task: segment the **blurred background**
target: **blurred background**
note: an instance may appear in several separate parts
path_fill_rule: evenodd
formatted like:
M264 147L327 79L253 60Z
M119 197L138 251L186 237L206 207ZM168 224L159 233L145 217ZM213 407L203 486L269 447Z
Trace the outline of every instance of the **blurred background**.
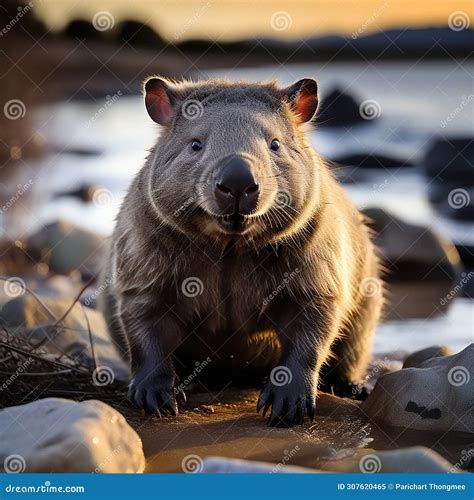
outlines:
M151 74L198 79L218 77L255 80L277 79L283 86L306 76L319 81L322 105L308 136L316 149L330 164L358 206L370 216L387 270L388 300L385 323L380 327L375 346L378 353L419 348L441 342L457 350L472 342L474 313L470 298L474 289L474 161L473 126L474 110L473 59L474 41L472 1L427 0L275 0L181 0L51 0L5 1L0 6L0 181L1 275L9 280L0 292L3 302L24 293L24 285L48 297L73 297L86 282L91 283L82 300L87 307L94 307L101 286L94 281L123 195L160 131L146 113L140 93L143 80Z

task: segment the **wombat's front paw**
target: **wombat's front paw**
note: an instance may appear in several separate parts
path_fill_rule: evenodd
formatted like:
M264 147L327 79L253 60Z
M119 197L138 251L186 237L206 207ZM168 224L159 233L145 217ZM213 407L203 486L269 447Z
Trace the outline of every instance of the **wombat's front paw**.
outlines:
M316 390L315 378L312 373L305 373L300 370L291 369L285 366L278 366L272 370L270 377L260 395L257 405L257 413L263 408L263 417L266 414L270 406L272 407L269 425L277 427L289 427L303 423L306 412L312 422L314 418Z
M133 378L128 390L128 399L137 407L145 410L146 412L156 414L161 417L163 413L170 414L176 416L178 413L178 408L176 398L178 396L185 401L184 393L181 388L175 388L173 377L151 377L153 376L145 377L140 374L136 374Z

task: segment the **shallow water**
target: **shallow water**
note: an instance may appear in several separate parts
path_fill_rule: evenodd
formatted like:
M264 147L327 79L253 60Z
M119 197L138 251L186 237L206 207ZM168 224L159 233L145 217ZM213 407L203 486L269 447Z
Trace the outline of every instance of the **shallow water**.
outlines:
M42 110L37 117L37 130L57 149L56 153L22 172L23 181L35 170L35 185L33 203L18 232L30 231L46 221L62 217L93 230L109 235L112 230L115 216L131 179L143 163L147 151L159 133L158 127L148 118L140 96L112 96L96 102L65 102ZM336 85L362 99L374 99L382 112L379 120L350 128L330 129L320 128L309 132L312 143L323 156L328 156L369 151L404 157L419 164L430 139L437 134L469 134L472 117L472 104L459 108L461 101L472 94L473 63L444 62L400 63L388 62L373 64L349 63L324 63L211 72L204 76L223 76L253 80L277 78L284 85L303 77L312 77L318 79L323 96ZM460 242L474 244L473 225L443 220L434 213L426 197L426 184L419 167L402 170L380 170L367 172L367 180L346 185L350 195L360 208L375 205L386 207L408 221L435 226L444 234ZM446 344L457 350L473 341L474 307L469 300L455 299L447 316L430 319L388 322L379 328L375 349L379 353L402 349L408 351L439 343ZM84 203L72 197L51 198L51 192L68 191L83 184L93 184L105 188L93 203ZM82 150L93 154L82 155L67 153L72 150ZM454 118L443 126L447 118L454 113Z

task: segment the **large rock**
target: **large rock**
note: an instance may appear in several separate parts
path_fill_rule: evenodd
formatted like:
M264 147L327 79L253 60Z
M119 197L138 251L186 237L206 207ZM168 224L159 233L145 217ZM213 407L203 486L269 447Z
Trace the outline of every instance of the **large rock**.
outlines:
M418 367L406 368L379 377L374 389L362 406L362 410L371 418L392 426L439 432L457 431L470 433L474 432L474 369L474 343L453 356L434 357L421 362Z
M134 473L143 472L145 463L141 440L122 415L106 404L95 400L79 403L57 398L40 400L26 405L13 407L0 411L0 470L7 472L37 472L41 473L60 472L76 472L80 473L101 472Z
M93 232L86 230L66 221L60 220L44 227L27 240L26 245L28 254L38 261L47 264L51 271L60 274L68 274L78 269L86 279L99 274L102 268L107 244L105 238Z
M428 227L410 224L381 208L371 207L363 210L371 227L375 230L375 242L379 249L385 264L388 268L386 279L390 281L415 281L420 279L435 281L447 281L451 283L460 276L461 269L459 255L453 244L443 238Z
M63 320L56 326L57 319L61 318L68 310L72 303L72 299L59 299L48 297L40 297L41 304L34 297L26 293L21 296L10 300L0 310L0 325L6 328L11 335L20 340L24 340L35 345L41 345L42 352L55 358L61 356L63 362L67 364L71 360L92 369L96 365L103 368L109 375L110 380L128 380L128 368L120 357L109 335L104 318L100 313L76 303ZM92 355L90 335L92 338L95 360Z
M375 241L380 253L385 270L383 279L389 284L387 297L390 302L386 310L389 315L388 319L397 319L411 317L427 317L441 312L451 304L453 300L442 300L452 294L456 284L460 280L463 269L458 252L453 244L428 227L410 224L381 208L372 207L363 210L374 233Z

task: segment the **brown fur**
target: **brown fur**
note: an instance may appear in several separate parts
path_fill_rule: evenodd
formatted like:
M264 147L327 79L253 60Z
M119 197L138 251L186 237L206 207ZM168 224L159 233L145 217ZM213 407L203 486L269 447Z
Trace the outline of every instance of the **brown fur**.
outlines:
M103 307L114 337L133 369L130 397L134 403L151 411L176 411L176 371L184 373L209 356L212 361L206 371L222 370L231 380L240 374L267 372L278 364L291 370L291 383L280 387L269 381L263 390L259 406L272 407L272 425L289 425L302 422L305 410L312 418L319 376L324 367L325 383L343 387L358 383L364 375L370 355L372 337L380 315L382 296L380 289L367 293L367 284L379 287L379 265L364 220L307 141L301 123L286 89L281 89L274 83L256 84L215 80L205 82L165 83L173 109L173 120L167 124L129 191L118 216L105 277L111 284L107 289ZM262 192L243 234L230 234L220 229L212 194L212 177L222 158L237 153L250 160ZM203 115L190 121L179 111L196 100ZM183 293L183 283L191 278L203 292L192 297ZM188 147L193 138L204 140L204 149L197 154ZM275 136L281 140L281 149L275 155L267 146Z

